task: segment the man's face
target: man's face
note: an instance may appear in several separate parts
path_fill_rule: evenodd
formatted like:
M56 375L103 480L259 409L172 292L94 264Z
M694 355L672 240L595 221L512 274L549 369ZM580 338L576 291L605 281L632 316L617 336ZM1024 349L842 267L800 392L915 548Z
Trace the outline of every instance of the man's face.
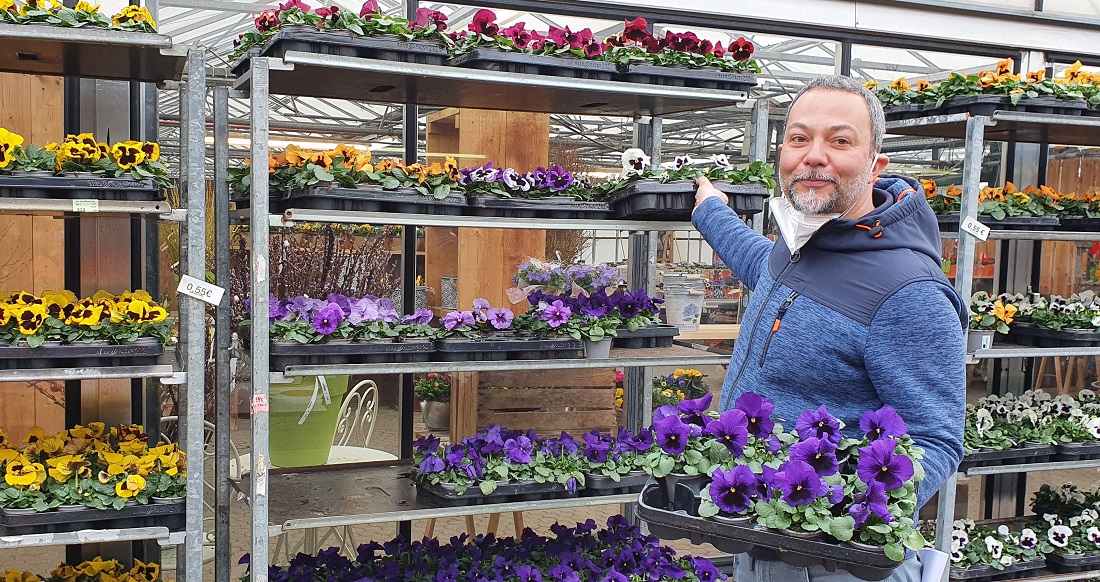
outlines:
M780 147L780 184L795 208L807 214L844 213L862 196L870 192L874 180L887 162L885 156L872 157L872 130L867 105L862 97L845 91L824 89L816 89L803 94L789 111L783 143Z

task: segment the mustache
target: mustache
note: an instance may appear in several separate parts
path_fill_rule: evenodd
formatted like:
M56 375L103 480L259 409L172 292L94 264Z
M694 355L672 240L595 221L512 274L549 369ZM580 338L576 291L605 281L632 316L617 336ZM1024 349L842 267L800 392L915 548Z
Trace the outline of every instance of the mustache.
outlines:
M811 172L809 173L801 174L791 177L790 182L792 184L796 182L804 180L821 181L826 181L830 182L836 186L839 186L839 180L832 176L823 173L815 172Z

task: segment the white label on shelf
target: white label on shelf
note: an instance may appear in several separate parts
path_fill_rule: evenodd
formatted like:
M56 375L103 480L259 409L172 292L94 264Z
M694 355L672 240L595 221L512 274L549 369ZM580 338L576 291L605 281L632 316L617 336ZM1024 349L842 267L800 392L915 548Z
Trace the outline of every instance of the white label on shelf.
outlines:
M258 412L269 412L269 406L266 394L257 394L253 396L251 407L253 413Z
M184 294L216 306L221 302L225 289L218 286L187 275L183 275L176 292Z
M963 221L961 226L963 230L969 233L981 241L986 241L990 231L989 227L983 224L971 216L967 216Z
M75 199L72 201L73 211L76 212L82 212L95 213L99 212L99 199Z

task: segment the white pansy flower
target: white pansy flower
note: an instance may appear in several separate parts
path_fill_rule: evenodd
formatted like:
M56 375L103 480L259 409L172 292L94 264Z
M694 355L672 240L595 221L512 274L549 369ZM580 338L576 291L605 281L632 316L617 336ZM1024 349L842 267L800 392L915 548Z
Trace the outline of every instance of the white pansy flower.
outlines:
M998 559L1001 557L1004 547L1002 543L991 536L986 536L984 540L987 549L993 559Z
M964 559L964 555L959 551L953 551L950 556L951 561L956 563L960 562Z
M709 161L719 168L728 169L732 168L733 164L729 160L726 154L715 154L710 157Z
M1052 526L1055 526L1061 524L1061 518L1056 514L1044 514L1043 518L1046 522Z
M1074 516L1069 519L1069 525L1072 529L1078 526L1085 520L1080 516Z
M630 148L623 152L621 159L623 171L622 174L625 177L635 174L641 174L650 164L650 158L641 148Z
M1054 525L1048 532L1048 539L1052 545L1062 548L1067 546L1073 533L1072 529L1063 525Z
M1020 547L1027 549L1033 549L1037 546L1038 538L1035 532L1029 528L1024 528L1021 532L1019 542Z
M1012 556L1006 554L1001 556L999 560L1000 564L1007 567L1013 564L1014 560Z
M1002 536L1008 536L1010 532L1009 533L1009 529L1007 525L1000 525L997 529L998 534Z
M1087 529L1086 535L1090 541L1094 543L1098 547L1100 547L1100 528L1094 526Z
M960 529L954 529L952 532L952 541L953 545L957 542L959 545L959 549L964 548L968 545L969 541L968 535L964 530Z
M1100 517L1100 513L1098 513L1095 509L1091 508L1087 508L1082 511L1081 516L1083 520L1087 523L1092 523L1096 521Z
M953 539L951 543L951 548L952 552L955 552L961 550L963 546L962 545L959 539Z
M1077 396L1078 401L1083 402L1091 402L1096 400L1096 396L1094 391L1089 389L1082 389Z

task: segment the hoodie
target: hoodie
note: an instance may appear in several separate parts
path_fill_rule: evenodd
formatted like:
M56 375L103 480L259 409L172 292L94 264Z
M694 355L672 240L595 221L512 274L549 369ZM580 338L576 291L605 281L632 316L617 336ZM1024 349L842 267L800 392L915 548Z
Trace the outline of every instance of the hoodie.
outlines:
M920 184L910 178L882 175L873 189L874 210L861 218L829 220L793 257L782 239L773 242L753 231L716 197L703 202L692 215L693 225L752 293L723 385L720 410L730 409L741 394L752 391L775 400L775 414L790 428L802 412L826 404L829 412L845 423L845 434L860 437L859 422L862 412L890 405L905 419L914 442L924 449L925 480L918 486L918 507L922 506L957 468L963 454L963 428L965 413L965 357L964 334L968 311L942 272L939 229Z

